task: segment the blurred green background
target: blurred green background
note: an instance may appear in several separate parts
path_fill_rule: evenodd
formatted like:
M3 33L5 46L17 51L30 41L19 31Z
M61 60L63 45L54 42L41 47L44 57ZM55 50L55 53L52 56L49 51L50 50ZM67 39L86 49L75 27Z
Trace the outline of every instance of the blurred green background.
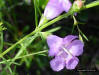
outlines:
M84 10L78 13L76 17L77 21L80 22L79 27L86 36L88 39L88 41L85 41L87 40L83 38L85 44L84 51L83 55L79 57L79 63L76 69L74 70L67 70L65 69L59 72L55 72L50 68L50 64L49 63L51 58L50 57L49 58L47 53L39 54L32 56L16 60L17 61L11 62L0 63L0 75L73 75L71 74L78 75L99 75L98 70L99 72L99 6L98 6L85 10ZM0 0L0 22L2 22L4 27L7 28L3 31L0 31L0 53L2 52L23 37L33 31L38 24L41 16L48 1L49 0ZM8 53L4 58L0 59L0 61L10 59L12 59L18 51L22 49L23 51L23 55L35 52L42 51L48 49L46 44L46 40L44 39L43 41L41 37L37 37L28 47L29 48L23 49L24 48L18 49L21 47L19 46L18 46ZM56 27L60 27L62 29L60 29L55 32L52 33L54 34L63 37L67 35L71 34L73 26L73 20L71 16L69 17L61 20L51 26L48 27L44 30L43 31L49 30ZM77 28L75 28L73 34L75 35L79 35ZM87 4L94 1L95 0L86 0L85 4ZM85 71L80 71L78 70L87 70Z

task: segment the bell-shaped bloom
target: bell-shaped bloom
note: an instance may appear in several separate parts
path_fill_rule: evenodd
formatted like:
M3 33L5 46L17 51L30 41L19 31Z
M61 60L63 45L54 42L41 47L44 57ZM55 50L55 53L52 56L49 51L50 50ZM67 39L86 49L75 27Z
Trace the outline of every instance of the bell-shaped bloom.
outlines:
M44 16L49 20L54 18L58 16L59 15L64 11L68 12L72 4L71 3L69 0L49 0L49 1L46 7L45 8L44 12Z
M59 37L55 35L51 35L47 37L47 42L49 49L49 53L48 51L49 55L50 56L54 56L55 58L50 61L51 68L55 71L59 71L63 69L65 66L66 68L67 69L71 69L69 70L74 69L75 69L75 68L77 65L79 61L80 60L76 57L82 54L83 52L84 43L77 39L78 37L77 36L69 35L64 38Z

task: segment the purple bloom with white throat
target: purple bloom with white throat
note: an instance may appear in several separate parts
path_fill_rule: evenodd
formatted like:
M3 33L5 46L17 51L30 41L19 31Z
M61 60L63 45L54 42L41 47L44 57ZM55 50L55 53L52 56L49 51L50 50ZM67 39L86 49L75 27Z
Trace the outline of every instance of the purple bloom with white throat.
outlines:
M49 55L49 56L53 56L56 58L54 58L50 61L50 65L53 70L55 71L59 71L63 69L65 67L70 70L75 69L75 68L77 65L79 61L80 60L76 57L82 54L83 52L84 43L77 39L79 37L77 36L69 35L64 38L59 37L55 35L49 35L47 38L47 42L49 49L49 53L48 51Z
M71 3L69 0L49 0L49 1L46 7L45 8L44 12L44 16L49 20L54 18L58 16L59 15L64 11L68 12L72 4Z

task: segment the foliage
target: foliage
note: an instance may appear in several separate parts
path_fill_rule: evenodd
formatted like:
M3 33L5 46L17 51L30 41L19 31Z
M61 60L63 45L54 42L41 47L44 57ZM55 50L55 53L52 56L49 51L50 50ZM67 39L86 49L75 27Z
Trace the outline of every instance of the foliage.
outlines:
M60 36L63 37L70 33L75 35L79 35L79 39L86 43L85 46L85 50L86 50L82 56L80 57L81 61L81 64L79 64L80 67L80 65L86 66L87 64L88 67L93 63L95 63L96 67L90 67L93 71L94 68L96 68L96 70L99 70L99 59L96 58L99 57L94 55L97 55L97 50L93 51L94 49L98 49L98 42L99 44L98 33L99 27L96 25L94 24L98 23L99 19L96 19L99 12L99 8L93 6L97 6L99 5L99 1L86 0L85 3L85 5L80 9L71 9L75 11L73 11L67 12L69 13L64 13L56 18L52 20L48 21L40 26L39 25L39 21L41 17L48 0L0 0L0 75L42 75L46 74L47 75L51 74L55 75L54 74L58 75L66 73L66 74L70 74L73 72L68 73L68 69L67 71L63 70L62 72L58 73L53 72L50 68L49 63L48 50L47 43L46 45L46 40L47 36L51 34L55 34ZM88 22L89 21L88 18L93 19L94 23ZM91 15L93 14L95 17L88 17L88 14ZM78 12L76 17L73 16L75 12ZM92 60L89 66L87 63L89 63L90 59ZM88 41L90 42L86 42L86 40ZM91 9L87 9L90 8L92 8ZM84 73L81 74L84 75ZM95 7L93 8L90 7ZM95 12L92 11L94 10ZM72 17L67 17L70 16ZM94 32L95 34L92 33ZM79 67L77 68L80 69Z

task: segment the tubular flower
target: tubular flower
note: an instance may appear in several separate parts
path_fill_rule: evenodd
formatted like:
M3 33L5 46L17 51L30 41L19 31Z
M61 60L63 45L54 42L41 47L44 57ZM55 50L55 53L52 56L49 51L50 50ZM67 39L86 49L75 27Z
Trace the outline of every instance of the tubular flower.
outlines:
M54 18L61 14L63 11L68 12L72 4L71 3L69 0L49 0L49 1L46 7L45 8L44 15L48 20L49 18L49 20Z
M76 69L75 68L77 65L79 61L80 60L76 57L82 54L83 53L83 49L84 45L83 42L82 42L76 38L79 38L77 36L69 35L64 38L61 38L55 35L51 35L47 37L47 42L49 49L49 53L48 51L49 55L50 56L54 56L55 58L50 61L50 65L53 70L56 71L60 71L61 70L65 67L70 70L72 69Z

